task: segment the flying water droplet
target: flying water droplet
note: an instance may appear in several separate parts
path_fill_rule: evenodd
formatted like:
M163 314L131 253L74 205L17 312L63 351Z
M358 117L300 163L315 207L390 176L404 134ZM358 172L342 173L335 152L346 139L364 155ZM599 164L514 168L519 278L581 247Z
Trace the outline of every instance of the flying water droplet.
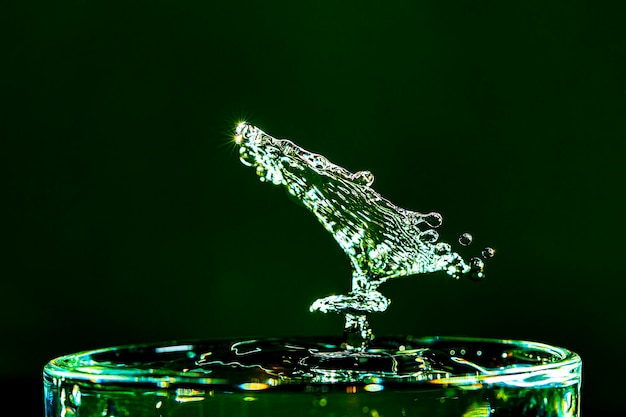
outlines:
M472 243L473 237L471 234L467 233L464 233L460 235L458 239L459 243L463 246L468 246Z
M443 221L443 218L440 213L434 212L430 212L432 213L425 214L424 217L424 221L430 226L434 228L437 228L442 225Z
M483 258L487 259L492 258L495 256L495 249L494 249L490 247L487 247L483 249L482 253L481 253Z

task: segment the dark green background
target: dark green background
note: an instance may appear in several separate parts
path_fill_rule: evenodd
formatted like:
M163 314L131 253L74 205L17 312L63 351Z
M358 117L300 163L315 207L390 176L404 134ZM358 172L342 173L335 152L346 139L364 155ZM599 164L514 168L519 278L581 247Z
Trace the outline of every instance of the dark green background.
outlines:
M339 334L342 320L307 312L312 299L350 289L349 265L340 250L309 213L289 201L282 189L259 183L252 169L240 165L231 138L235 123L244 118L277 137L287 137L351 170L370 169L376 176L375 189L403 208L443 213L442 237L450 242L467 230L476 238L466 253L472 256L487 244L497 248L497 257L488 264L488 280L478 284L435 276L393 281L381 289L394 300L387 314L371 318L379 334L462 335L536 340L567 347L581 354L585 362L584 411L591 416L621 415L624 331L624 181L626 86L626 33L620 4L591 1L204 1L52 2L5 2L0 18L2 70L0 127L8 150L1 152L5 169L2 282L0 289L0 369L4 390L35 415L40 412L40 371L48 359L74 351L120 344L190 338Z

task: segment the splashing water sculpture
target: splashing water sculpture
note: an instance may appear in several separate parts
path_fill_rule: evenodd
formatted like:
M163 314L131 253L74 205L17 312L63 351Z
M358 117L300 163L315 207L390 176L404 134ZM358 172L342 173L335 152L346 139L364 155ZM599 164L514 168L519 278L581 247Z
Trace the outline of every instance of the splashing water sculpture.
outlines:
M324 156L310 152L285 139L275 139L251 124L241 123L236 128L235 142L240 146L240 159L246 165L254 167L261 181L282 185L311 212L334 238L348 257L352 266L352 291L346 295L332 295L315 301L310 307L311 311L344 313L347 347L355 349L364 349L373 336L366 314L386 311L390 301L377 290L379 286L390 279L411 275L443 271L457 279L464 275L478 280L483 277L484 261L476 256L467 262L446 243L437 241L439 236L435 229L442 224L441 214L433 212L425 214L397 207L372 189L374 177L370 171L351 172L332 163ZM471 240L471 236L466 233L460 237L466 246Z
M235 136L242 162L255 168L261 180L282 186L316 216L348 256L353 270L351 293L317 299L310 307L311 311L339 313L345 315L344 337L240 339L154 343L100 349L53 359L44 369L46 417L199 417L305 417L579 417L581 358L568 350L534 342L452 337L373 337L367 315L384 311L390 302L378 289L389 279L440 271L456 279L466 277L477 280L483 279L483 260L495 256L493 248L484 248L479 256L466 261L447 244L438 240L437 227L443 222L439 213L420 213L396 207L372 189L373 177L367 170L353 173L286 140L275 139L248 123L238 125ZM472 236L463 232L458 241L463 247L471 244Z

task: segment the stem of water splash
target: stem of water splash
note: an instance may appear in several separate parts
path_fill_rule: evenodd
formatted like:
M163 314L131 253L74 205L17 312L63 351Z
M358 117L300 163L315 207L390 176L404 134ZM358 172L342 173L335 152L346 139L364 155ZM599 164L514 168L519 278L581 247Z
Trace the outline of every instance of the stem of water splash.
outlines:
M345 322L343 340L344 345L347 350L364 352L368 348L369 344L373 339L373 335L367 319L367 315L363 314L356 314L346 313L345 318Z

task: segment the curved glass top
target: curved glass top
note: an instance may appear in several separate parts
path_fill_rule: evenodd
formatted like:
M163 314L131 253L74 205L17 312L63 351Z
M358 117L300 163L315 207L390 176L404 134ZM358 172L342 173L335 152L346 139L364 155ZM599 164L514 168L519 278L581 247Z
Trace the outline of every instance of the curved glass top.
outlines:
M228 387L235 390L263 390L275 387L301 389L303 385L324 384L406 385L430 387L451 384L469 389L477 389L486 384L523 387L540 387L567 386L580 382L581 361L578 355L565 349L533 342L487 339L444 337L406 338L381 338L376 339L365 352L346 351L342 346L340 338L305 338L217 340L145 344L108 348L72 354L52 360L44 369L44 375L50 378L69 379L101 384L146 384L161 387L190 384Z

